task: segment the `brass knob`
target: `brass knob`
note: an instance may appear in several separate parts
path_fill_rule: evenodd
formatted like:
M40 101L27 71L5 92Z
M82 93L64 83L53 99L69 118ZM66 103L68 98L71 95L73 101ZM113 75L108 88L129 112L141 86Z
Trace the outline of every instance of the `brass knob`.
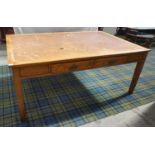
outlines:
M116 63L116 60L111 60L107 63L110 65L112 65Z
M70 70L75 70L79 67L77 65L73 64L70 68Z

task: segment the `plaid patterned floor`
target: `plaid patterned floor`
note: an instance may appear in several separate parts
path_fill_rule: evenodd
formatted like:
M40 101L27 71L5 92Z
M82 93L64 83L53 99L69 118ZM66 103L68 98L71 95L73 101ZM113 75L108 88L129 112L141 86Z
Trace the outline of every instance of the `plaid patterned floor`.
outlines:
M19 116L17 102L12 80L12 74L7 66L1 66L0 69L0 126L78 126L112 115L125 111L150 102L155 100L155 53L153 50L149 55L142 74L135 91L133 95L127 95L126 93L128 90L133 73L135 64L123 65L115 67L103 68L72 73L58 75L54 76L30 79L23 81L24 95L26 114L26 121L22 123L19 119Z

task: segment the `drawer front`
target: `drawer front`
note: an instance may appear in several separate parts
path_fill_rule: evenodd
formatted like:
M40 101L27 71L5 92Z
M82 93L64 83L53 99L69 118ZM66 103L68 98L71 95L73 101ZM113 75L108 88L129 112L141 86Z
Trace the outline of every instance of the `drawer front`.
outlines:
M33 76L37 75L48 74L49 72L49 66L47 65L36 65L38 66L34 66L30 67L32 66L23 67L20 69L20 73L22 77Z
M91 60L89 61L84 61L76 62L66 63L54 64L51 66L52 70L52 73L60 73L71 72L78 71L82 70L91 69L93 65L93 61Z
M100 59L96 59L94 63L94 67L99 67L110 66L120 64L122 62L121 58L98 58ZM124 59L123 61L125 61Z
M111 66L123 64L134 62L138 59L132 56L121 56L119 57L105 58L101 58L94 60L94 67L98 67Z

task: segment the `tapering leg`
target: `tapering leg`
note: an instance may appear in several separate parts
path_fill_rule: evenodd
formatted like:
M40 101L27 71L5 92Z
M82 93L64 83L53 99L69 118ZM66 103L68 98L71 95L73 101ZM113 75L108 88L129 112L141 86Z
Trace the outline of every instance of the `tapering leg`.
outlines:
M19 109L20 119L23 120L24 120L25 116L24 105L23 95L22 88L22 79L20 77L19 73L19 69L15 68L13 68L13 72L14 84L16 92L17 100Z
M143 59L139 60L137 63L134 73L130 86L129 91L128 91L130 94L133 93L134 90L138 81L139 77L141 73L146 59L147 53L145 53Z

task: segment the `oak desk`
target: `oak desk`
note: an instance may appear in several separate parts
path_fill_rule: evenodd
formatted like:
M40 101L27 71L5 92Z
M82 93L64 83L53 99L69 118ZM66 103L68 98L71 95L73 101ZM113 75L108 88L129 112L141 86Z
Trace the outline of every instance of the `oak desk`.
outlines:
M147 55L150 50L146 48L140 46L129 42L111 35L103 32L62 32L60 33L51 33L37 34L7 35L7 41L8 63L11 68L12 68L15 88L18 101L19 111L21 120L25 119L24 105L22 89L22 79L27 78L57 74L66 72L70 72L95 68L106 66L110 66L123 64L135 62L137 63L132 81L129 89L129 93L132 93L135 87L141 72Z

